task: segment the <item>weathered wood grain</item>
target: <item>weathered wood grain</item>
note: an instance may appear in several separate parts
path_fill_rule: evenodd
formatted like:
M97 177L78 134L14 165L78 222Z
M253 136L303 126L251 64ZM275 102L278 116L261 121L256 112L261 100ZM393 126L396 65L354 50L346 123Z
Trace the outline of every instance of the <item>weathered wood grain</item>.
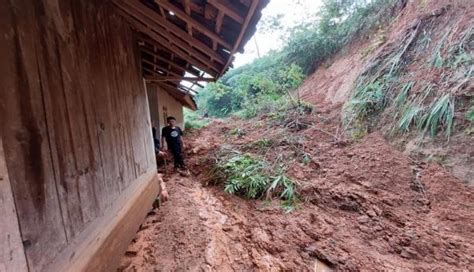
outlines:
M46 248L48 252L58 252L65 248L67 244L55 182L50 148L45 121L41 81L38 71L38 63L36 53L36 41L39 34L36 18L37 6L29 1L8 1L4 16L0 17L5 21L0 24L1 33L9 33L8 37L3 37L1 48L2 54L2 72L0 76L2 109L2 134L5 157L16 205L23 242L29 266L32 271L38 271L48 262L48 258L44 258Z
M0 135L0 219L0 245L2 245L0 248L0 272L15 271L22 272L27 270L27 265L19 227L14 201L4 155L2 139Z
M115 14L109 1L39 0L0 0L0 31L5 34L0 36L0 76L1 134L5 151L5 161L8 169L27 261L30 271L40 271L50 266L66 248L70 250L91 226L102 220L130 186L134 186L143 174L156 171L147 96L141 73L139 50L134 33L121 17Z

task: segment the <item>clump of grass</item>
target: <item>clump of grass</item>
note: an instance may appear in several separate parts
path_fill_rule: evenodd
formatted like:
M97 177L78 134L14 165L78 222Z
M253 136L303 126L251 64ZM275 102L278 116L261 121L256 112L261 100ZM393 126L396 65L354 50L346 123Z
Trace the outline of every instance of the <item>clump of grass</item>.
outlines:
M451 31L446 31L442 38L435 47L433 51L432 56L430 60L430 64L434 67L437 68L441 68L445 63L445 61L442 56L442 52L446 39L450 32Z
M461 35L458 41L453 44L449 47L449 54L448 63L450 68L454 69L459 67L462 65L466 65L468 66L473 64L474 58L472 52L474 48L474 27L471 27L464 31Z
M204 118L197 113L188 109L184 109L184 117L185 123L184 125L186 129L198 129L202 128L206 126L210 123L209 119Z
M384 97L383 91L384 85L377 81L377 82L370 83L361 87L357 89L355 94L350 102L350 106L351 110L357 119L362 119L378 109L383 100L383 95Z
M201 120L185 120L185 128L188 129L199 129L205 127L209 124L209 120L203 119Z
M412 81L408 81L402 88L402 89L395 99L394 101L395 105L397 108L401 108L405 103L409 94L409 92L412 88L414 86L414 82Z
M225 183L225 191L232 194L241 194L249 198L257 198L261 197L269 185L269 178L263 174L265 166L264 162L255 158L249 154L238 154L226 160L222 161L218 165L227 176L227 180Z
M378 125L376 121L393 119L391 133L406 133L415 128L425 135L436 136L441 129L448 140L454 129L454 97L460 95L465 89L474 71L474 59L472 52L474 45L474 27L469 27L459 35L448 29L430 51L426 52L430 48L432 28L437 25L432 19L428 18L420 22L406 35L399 45L395 46L375 57L359 77L354 91L349 100L345 105L343 113L343 122L347 131L354 137L361 135ZM412 75L407 66L412 59L420 59L426 57L429 67L443 68L443 72L439 78L425 82L426 87L419 92L411 92L415 85L415 80L400 84L399 79ZM433 86L438 86L437 92L433 94ZM385 119L380 118L381 113L385 113ZM388 117L391 113L393 118Z
M389 97L390 91L394 89L401 71L405 64L408 50L414 42L419 33L420 25L418 25L415 30L407 34L398 47L387 54L383 54L376 57L361 75L358 81L354 92L349 100L345 105L343 116L343 121L347 129L351 129L362 130L364 121L367 121L367 118L375 115L386 107L389 101ZM407 86L404 91L408 92L411 86ZM360 127L353 126L360 123Z
M238 136L236 137L240 138L246 135L246 133L245 129L239 128L235 128L231 130L230 129L229 134L233 136Z
M422 107L414 103L407 106L406 106L404 111L403 112L396 128L396 129L402 133L410 132L409 131L410 127L414 124L416 124L417 120L419 117L423 109Z
M246 148L253 149L263 149L271 147L273 144L273 139L263 138L261 139L260 139L245 145Z
M465 118L470 122L473 123L474 121L474 105L472 105L467 111L465 114Z
M239 152L231 152L230 154L221 156L217 159L215 173L224 181L225 191L229 193L243 196L247 198L254 199L277 197L287 203L294 203L297 199L295 182L285 175L282 167L274 169L264 160L248 153L243 154Z
M444 128L445 135L449 140L450 134L451 136L454 120L454 103L453 98L450 94L446 94L433 101L429 109L423 116L419 125L420 129L426 132L429 131L431 136L434 137L438 131L440 126Z
M346 104L343 111L343 121L347 129L351 128L353 130L361 130L364 126L363 121L367 119L369 116L374 114L383 109L385 102L385 92L386 86L383 80L379 80L366 84L360 84L351 98Z

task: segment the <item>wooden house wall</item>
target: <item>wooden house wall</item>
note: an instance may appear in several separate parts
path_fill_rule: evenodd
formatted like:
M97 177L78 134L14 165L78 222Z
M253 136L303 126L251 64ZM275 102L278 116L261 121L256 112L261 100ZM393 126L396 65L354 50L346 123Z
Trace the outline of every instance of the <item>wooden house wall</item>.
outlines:
M122 192L141 175L154 170L155 164L153 153L147 96L140 73L138 49L132 31L118 15L114 14L112 5L107 1L47 0L0 0L0 116L4 153L16 207L20 229L29 269L33 271L41 271L92 222L102 216Z

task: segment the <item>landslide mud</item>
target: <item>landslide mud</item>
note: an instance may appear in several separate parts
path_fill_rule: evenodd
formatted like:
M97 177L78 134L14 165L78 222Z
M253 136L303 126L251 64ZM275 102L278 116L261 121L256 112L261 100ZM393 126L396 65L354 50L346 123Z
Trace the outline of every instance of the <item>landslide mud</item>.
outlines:
M222 145L237 147L264 137L276 137L280 128L268 129L266 117L250 122L235 120L228 122L215 122L187 140L190 144L188 159L192 175L186 178L173 173L166 181L171 199L160 208L151 212L122 261L120 270L131 271L315 271L317 265L323 263L335 271L468 271L474 267L474 191L437 164L418 163L392 147L377 133L369 135L357 142L338 143L331 134L337 131L329 120L336 117L307 116L313 125L303 130L291 133L306 137L305 148L311 155L312 161L308 166L293 160L287 174L298 182L299 202L295 211L286 214L277 201L248 200L224 193L221 185L206 186L214 152ZM279 154L288 154L288 145L274 146L266 155L269 160ZM237 127L247 132L243 137L231 137L228 132Z

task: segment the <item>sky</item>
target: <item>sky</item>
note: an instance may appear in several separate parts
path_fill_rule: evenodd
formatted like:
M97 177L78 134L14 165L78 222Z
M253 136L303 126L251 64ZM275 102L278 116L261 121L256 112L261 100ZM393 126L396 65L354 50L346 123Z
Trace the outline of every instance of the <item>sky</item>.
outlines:
M273 49L278 49L282 47L283 43L279 38L281 33L267 33L263 31L261 25L269 17L273 17L279 14L282 14L282 23L286 26L291 26L298 23L303 14L311 13L318 9L321 3L321 0L271 0L267 6L262 12L262 17L259 24L257 26L257 31L252 39L247 42L244 53L242 54L238 53L233 63L235 68L248 63L258 57L256 43L257 42L261 57Z

